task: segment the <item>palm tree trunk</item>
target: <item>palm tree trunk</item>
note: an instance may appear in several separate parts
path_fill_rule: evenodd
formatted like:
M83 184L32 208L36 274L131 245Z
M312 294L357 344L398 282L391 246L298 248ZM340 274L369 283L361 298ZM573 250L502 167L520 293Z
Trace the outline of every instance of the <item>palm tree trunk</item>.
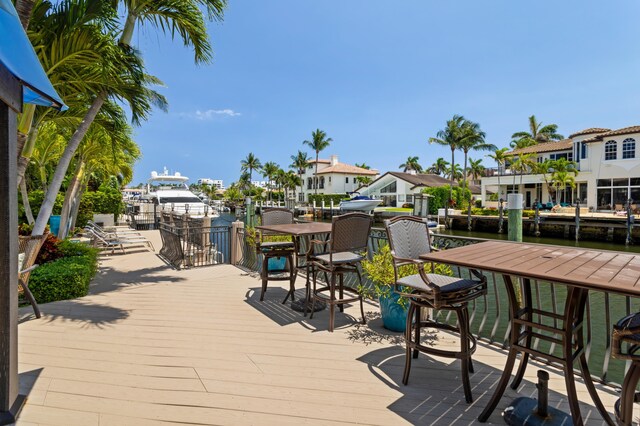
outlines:
M319 151L316 150L316 160L315 164L314 183L313 181L314 187L314 193L317 195L318 184L317 179L318 162L319 158Z
M25 31L27 30L29 23L31 15L32 10L35 2L34 0L16 0L15 5L16 10L22 26Z
M85 165L84 161L82 159L78 159L73 175L72 179L66 191L61 214L60 226L58 234L58 238L63 239L67 237L68 233L68 225L70 221L73 203L80 188L84 173Z
M76 200L74 204L74 206L71 213L71 224L70 229L74 229L76 226L77 219L79 211L81 199L86 190L87 186L86 184L82 184L76 196Z
M20 150L21 154L18 159L17 170L17 176L18 184L20 184L24 178L24 176L34 150L36 140L37 140L38 131L38 127L32 127L28 135L24 145L21 151Z
M59 161L42 205L31 235L42 235L44 231L55 202L55 199L65 177L67 170L76 151L106 99L106 93L102 91L94 100L81 123L70 139Z
M30 207L30 203L28 198L28 194L27 190L26 183L23 179L20 184L20 188L23 204L25 210L25 214L27 218L28 223L31 225L34 223L34 219L32 211Z

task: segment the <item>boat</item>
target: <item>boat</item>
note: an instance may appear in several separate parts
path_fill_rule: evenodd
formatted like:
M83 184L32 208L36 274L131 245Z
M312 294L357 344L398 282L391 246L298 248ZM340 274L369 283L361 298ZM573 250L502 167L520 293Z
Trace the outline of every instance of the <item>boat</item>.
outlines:
M348 200L344 200L340 202L339 206L340 210L349 211L362 211L369 212L373 211L376 207L382 203L382 200L373 199L367 196L362 196L358 195Z
M170 175L166 167L161 174L152 170L151 176L147 183L147 192L140 197L141 201L145 201L159 206L166 211L172 211L179 214L187 213L191 216L215 215L215 211L206 203L189 189L186 183L189 179L178 172Z

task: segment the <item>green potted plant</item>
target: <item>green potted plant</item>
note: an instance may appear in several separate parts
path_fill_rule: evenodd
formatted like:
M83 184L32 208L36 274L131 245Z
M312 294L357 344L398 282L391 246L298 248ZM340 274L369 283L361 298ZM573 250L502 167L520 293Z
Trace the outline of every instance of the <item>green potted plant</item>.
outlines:
M373 256L371 260L366 260L362 262L362 266L365 273L369 278L374 285L361 290L369 297L378 299L384 327L392 331L404 332L406 328L406 324L408 307L408 300L394 291L395 277L391 252L389 245L385 244L380 246L378 250ZM399 278L419 273L417 265L404 265L399 268L398 273ZM435 272L442 275L452 275L451 269L445 265L436 265ZM430 272L431 266L426 264L425 268L427 272Z

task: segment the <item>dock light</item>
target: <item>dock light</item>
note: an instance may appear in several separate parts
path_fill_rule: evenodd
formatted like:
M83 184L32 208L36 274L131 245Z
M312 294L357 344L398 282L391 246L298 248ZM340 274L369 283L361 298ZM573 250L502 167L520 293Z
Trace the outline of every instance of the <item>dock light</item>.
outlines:
M209 207L206 203L204 206L204 216L207 217L208 215L208 207Z

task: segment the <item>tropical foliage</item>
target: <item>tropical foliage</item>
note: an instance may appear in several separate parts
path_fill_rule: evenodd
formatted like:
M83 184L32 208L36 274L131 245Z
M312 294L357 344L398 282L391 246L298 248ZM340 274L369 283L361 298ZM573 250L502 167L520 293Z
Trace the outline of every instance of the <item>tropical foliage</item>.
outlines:
M529 130L517 132L512 135L511 148L522 148L544 142L563 139L565 137L560 134L557 131L558 126L555 124L543 125L543 123L537 121L535 115L533 115L528 118L529 122Z
M311 140L307 140L303 141L303 145L308 145L315 153L315 163L314 182L315 194L317 194L318 185L317 182L318 162L319 158L319 153L328 147L333 140L327 137L326 132L319 129L312 132L312 136Z

